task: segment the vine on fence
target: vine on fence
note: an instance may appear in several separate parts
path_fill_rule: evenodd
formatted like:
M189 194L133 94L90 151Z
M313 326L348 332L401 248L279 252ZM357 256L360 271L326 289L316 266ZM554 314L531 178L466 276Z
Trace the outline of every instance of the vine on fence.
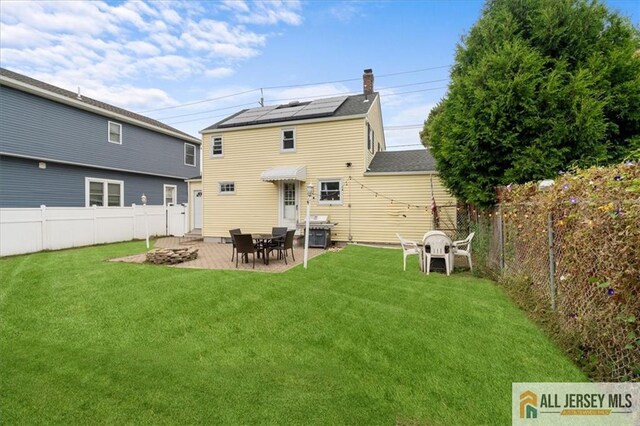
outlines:
M519 301L520 305L531 310L549 309L552 298L557 306L551 332L574 344L578 360L596 380L640 380L640 164L628 162L614 167L598 167L561 174L547 191L541 191L536 183L509 186L499 190L500 208L493 212L492 229L487 235L494 243L497 237L496 227L501 226L501 244L492 243L487 259L495 271L500 256L504 263L503 277L507 286ZM549 251L549 229L552 243Z

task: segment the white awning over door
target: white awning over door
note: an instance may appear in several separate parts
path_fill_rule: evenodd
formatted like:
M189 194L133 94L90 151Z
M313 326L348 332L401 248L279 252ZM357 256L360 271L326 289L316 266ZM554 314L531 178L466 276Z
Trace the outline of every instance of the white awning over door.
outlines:
M261 179L268 182L283 181L306 181L306 166L279 166L269 169L265 170L261 175Z

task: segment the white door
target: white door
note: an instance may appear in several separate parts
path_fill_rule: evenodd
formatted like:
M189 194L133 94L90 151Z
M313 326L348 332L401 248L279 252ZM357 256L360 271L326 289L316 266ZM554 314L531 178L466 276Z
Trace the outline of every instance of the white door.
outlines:
M198 229L202 229L202 190L194 190L193 199L193 228Z
M285 226L290 229L294 229L296 228L298 213L298 199L297 182L292 181L290 182L282 182L280 188L280 226Z

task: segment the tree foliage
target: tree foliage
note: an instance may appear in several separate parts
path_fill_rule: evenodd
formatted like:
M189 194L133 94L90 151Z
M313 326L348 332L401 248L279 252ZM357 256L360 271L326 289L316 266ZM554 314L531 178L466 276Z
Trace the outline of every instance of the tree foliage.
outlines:
M596 0L488 0L481 17L458 46L447 95L428 117L421 135L423 143L431 149L443 181L457 197L482 205L495 203L495 186L548 178L571 166L584 167L621 161L640 147L640 32L627 19Z

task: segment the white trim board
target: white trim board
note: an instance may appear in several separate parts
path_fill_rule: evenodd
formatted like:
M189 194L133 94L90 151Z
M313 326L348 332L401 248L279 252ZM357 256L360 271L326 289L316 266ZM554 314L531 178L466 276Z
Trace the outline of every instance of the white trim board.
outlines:
M86 163L82 163L46 158L19 154L0 152L0 156L14 157L17 158L29 159L39 161L63 164L105 170L117 171L122 172L145 175L156 176L184 180L189 178L187 178L180 176L167 175L149 172L145 172L111 167L96 165Z

